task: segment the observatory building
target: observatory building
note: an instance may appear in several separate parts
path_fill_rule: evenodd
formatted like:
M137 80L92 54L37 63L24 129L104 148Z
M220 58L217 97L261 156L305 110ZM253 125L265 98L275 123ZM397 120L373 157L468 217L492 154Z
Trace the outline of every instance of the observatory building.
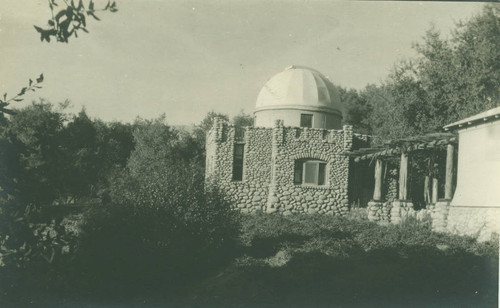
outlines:
M337 215L346 214L349 210L348 190L349 158L346 153L356 147L365 146L368 137L352 133L352 126L341 126L342 110L338 90L325 76L313 69L292 65L268 80L261 90L256 101L254 127L237 128L217 118L207 136L206 151L206 176L208 185L215 185L224 192L242 212L252 212L258 210L287 214L296 213L327 213Z
M330 82L327 78L317 71L309 68L295 66L291 66L273 77L263 86L258 96L254 113L255 117L255 126L262 127L273 127L275 120L279 119L283 121L285 126L304 127L323 129L341 129L342 114L339 95L337 90Z

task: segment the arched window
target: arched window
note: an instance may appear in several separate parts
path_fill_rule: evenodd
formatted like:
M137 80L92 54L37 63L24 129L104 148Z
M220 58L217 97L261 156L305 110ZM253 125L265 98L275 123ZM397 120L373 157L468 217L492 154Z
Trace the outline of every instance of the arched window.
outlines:
M300 159L295 161L294 170L294 184L317 185L319 186L326 185L326 167L327 163L325 161L308 159Z

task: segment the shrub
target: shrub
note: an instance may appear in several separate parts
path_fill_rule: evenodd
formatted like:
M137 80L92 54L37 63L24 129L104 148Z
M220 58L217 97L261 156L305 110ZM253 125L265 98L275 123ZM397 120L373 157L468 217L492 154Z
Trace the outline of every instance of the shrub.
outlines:
M232 252L239 229L237 213L230 210L229 204L216 192L204 192L202 174L196 174L196 169L171 168L168 173L161 177L156 174L144 175L139 179L126 173L112 189L113 201L102 206L94 207L86 214L81 245L80 259L90 281L100 281L101 292L120 284L120 288L129 292L141 287L182 286L225 262L233 256Z

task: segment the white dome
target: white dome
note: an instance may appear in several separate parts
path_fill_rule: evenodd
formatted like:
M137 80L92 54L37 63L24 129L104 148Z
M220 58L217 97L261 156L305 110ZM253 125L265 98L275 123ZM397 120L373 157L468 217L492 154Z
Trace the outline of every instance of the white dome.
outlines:
M322 111L341 114L341 109L339 97L337 91L330 81L323 75L319 72L310 68L298 66L291 66L269 79L261 90L257 98L255 111L274 109L305 109L313 111Z

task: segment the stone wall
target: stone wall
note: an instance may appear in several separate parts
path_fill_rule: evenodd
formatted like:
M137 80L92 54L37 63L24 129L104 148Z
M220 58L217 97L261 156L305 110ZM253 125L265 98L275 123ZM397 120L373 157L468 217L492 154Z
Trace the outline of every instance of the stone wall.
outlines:
M450 206L448 210L447 222L446 227L446 231L457 234L477 237L479 241L490 240L492 232L499 234L500 228L500 208L496 207L468 207Z
M272 129L248 127L244 129L244 133L242 138L237 138L235 127L217 119L217 121L207 135L206 152L207 157L206 176L207 184L217 186L232 202L234 206L244 212L251 212L257 210L265 210L271 171L271 139ZM234 145L239 143L244 144L244 156L243 181L232 181L232 174ZM219 136L218 139L213 136Z
M274 165L272 177L272 184L267 211L271 212L278 211L284 214L297 213L326 213L338 215L345 215L349 212L348 189L348 179L349 157L343 154L344 150L352 148L352 130L350 126L344 127L344 130L330 130L290 127L285 127L279 122L273 129L273 145ZM327 162L327 183L323 186L296 185L293 181L294 167L295 160L307 158L316 159Z
M349 210L348 190L349 158L343 152L352 149L354 139L351 126L346 126L341 130L332 130L290 127L284 127L283 122L278 120L273 128L248 127L244 129L244 138L237 138L234 126L217 120L207 136L207 159L206 180L211 185L215 185L224 192L237 209L243 212L252 212L258 210L269 212L278 212L283 214L300 213L317 213L339 215L346 215ZM294 184L294 162L299 159L313 159L326 161L327 182L324 186L313 186L302 184ZM234 144L238 143L244 144L244 154L243 181L232 181L232 171Z

